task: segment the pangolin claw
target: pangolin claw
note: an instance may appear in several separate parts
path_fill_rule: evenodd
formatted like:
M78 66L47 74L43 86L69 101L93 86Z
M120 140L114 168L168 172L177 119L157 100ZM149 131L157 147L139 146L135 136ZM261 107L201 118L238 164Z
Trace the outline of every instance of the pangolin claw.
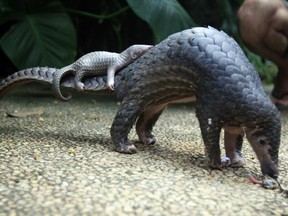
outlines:
M115 148L115 149L117 152L129 154L134 154L138 152L137 148L133 145L120 145Z

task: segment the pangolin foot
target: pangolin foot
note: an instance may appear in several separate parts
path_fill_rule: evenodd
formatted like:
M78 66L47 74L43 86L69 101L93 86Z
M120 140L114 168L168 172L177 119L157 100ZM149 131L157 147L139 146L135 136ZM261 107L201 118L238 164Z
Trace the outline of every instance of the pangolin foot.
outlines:
M221 156L221 161L222 167L236 167L234 168L239 167L243 167L245 164L245 160L241 157L238 156L236 159L236 157L232 159L228 158L230 157L224 156L222 158Z
M238 160L231 160L231 163L228 165L231 167L236 167L234 168L238 167L242 167L246 165L244 164L246 164L244 159L242 158L238 158Z
M150 145L155 144L158 140L156 136L150 132L144 132L146 133L141 136L139 136L139 138L140 142L146 145Z
M230 162L229 166L232 167L243 167L245 165L245 161L241 154L237 153L229 157L230 158Z
M215 163L211 161L209 162L208 163L209 167L213 169L221 170L222 166L222 164L217 162Z
M221 158L221 163L222 167L226 167L230 165L231 163L231 161L229 157L224 156L222 157Z
M115 149L116 151L120 153L133 154L137 153L138 150L137 149L134 145L120 144L116 146Z
M108 82L107 84L107 88L112 91L116 90L115 89L114 84L114 82Z
M84 91L85 85L81 82L78 81L78 83L76 80L75 85L77 90L80 91Z

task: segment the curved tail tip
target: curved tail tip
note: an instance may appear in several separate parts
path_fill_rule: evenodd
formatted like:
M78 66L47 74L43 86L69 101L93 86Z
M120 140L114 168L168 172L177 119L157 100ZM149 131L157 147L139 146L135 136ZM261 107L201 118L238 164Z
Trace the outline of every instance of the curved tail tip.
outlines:
M71 100L72 96L70 93L69 95L65 97L62 95L58 95L58 97L57 98L62 101L65 102L69 102L67 101Z

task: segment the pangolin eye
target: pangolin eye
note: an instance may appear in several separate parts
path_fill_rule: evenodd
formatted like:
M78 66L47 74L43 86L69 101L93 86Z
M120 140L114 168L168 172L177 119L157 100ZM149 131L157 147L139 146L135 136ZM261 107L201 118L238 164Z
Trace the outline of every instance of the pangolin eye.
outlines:
M264 138L259 138L258 142L260 143L258 144L265 145L266 143L266 142Z

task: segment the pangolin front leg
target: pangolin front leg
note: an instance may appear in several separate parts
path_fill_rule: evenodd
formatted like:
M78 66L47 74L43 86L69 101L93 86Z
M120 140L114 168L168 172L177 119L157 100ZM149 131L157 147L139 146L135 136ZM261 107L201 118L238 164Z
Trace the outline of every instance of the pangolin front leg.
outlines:
M245 161L241 154L243 139L243 135L241 134L234 134L227 131L225 131L224 134L224 143L225 147L226 155L230 160L230 165L228 166L235 167L240 167L245 165Z
M208 165L212 168L220 169L222 166L221 157L221 153L219 144L221 128L221 124L218 118L212 115L213 112L198 108L197 110L196 108L196 114L197 114L204 143L205 147L205 154L208 160ZM211 112L211 115L206 115Z

